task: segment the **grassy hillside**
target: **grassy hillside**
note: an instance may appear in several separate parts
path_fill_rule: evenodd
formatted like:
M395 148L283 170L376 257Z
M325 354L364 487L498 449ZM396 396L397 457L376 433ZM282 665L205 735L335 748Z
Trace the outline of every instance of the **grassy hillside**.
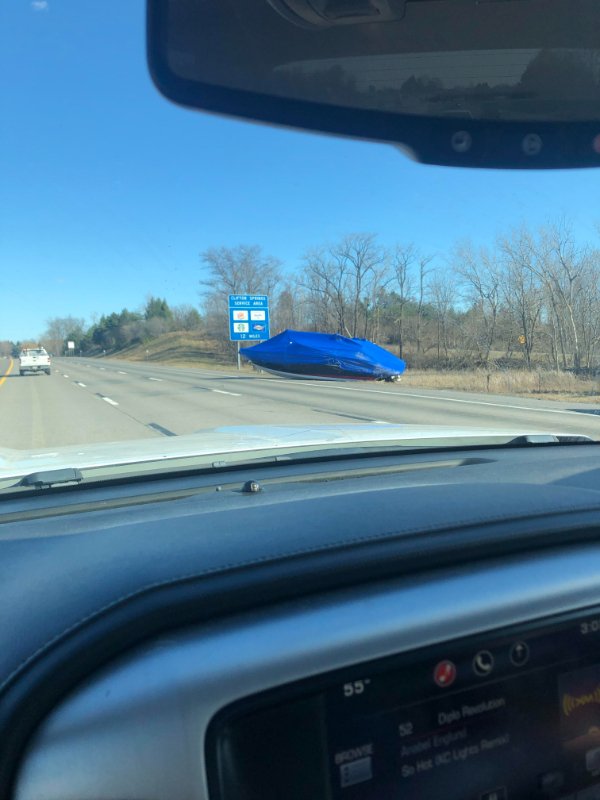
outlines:
M230 368L236 365L235 350L227 344L219 343L199 333L193 332L171 332L145 343L126 348L112 355L122 359L134 361L145 361L168 364L176 366L201 366L213 368Z

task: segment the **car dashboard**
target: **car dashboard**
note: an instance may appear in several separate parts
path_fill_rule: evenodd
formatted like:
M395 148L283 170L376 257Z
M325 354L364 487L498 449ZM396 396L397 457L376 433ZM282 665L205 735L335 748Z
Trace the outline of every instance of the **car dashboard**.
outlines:
M0 775L3 796L27 800L131 800L192 798L210 800L446 798L502 799L541 797L600 798L600 503L598 445L563 444L369 455L171 475L6 498L0 529L1 601L7 612L0 623Z

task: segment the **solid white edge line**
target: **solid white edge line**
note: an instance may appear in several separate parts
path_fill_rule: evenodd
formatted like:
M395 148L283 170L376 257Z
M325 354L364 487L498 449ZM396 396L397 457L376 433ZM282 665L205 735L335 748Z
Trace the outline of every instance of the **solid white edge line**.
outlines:
M323 388L325 383L329 384L329 387L338 390L357 392L371 394L376 393L396 398L411 397L439 402L449 402L463 404L489 406L504 409L509 409L527 411L534 413L541 413L564 414L581 416L581 411L562 409L536 408L534 407L511 404L506 404L493 402L445 397L438 397L407 392L396 393L392 391L388 391L372 389L363 389L355 387L339 386L340 385L333 386L334 381L326 381L315 383L311 383L307 381L298 381L299 385ZM283 384L281 380L273 378L262 380L278 384Z

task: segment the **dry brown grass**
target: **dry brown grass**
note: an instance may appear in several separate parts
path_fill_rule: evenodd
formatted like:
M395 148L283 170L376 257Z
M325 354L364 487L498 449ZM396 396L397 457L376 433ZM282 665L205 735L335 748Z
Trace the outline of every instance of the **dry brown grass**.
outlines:
M193 332L172 332L161 336L145 344L139 344L115 353L113 357L124 360L138 362L146 362L159 365L175 366L185 368L202 368L229 373L237 371L235 350L224 347L219 351L214 340ZM248 374L255 374L253 368L242 359L240 372Z
M483 369L459 371L412 370L408 369L402 379L402 385L417 388L459 390L468 392L535 396L539 398L593 403L600 401L600 383L596 380L581 378L569 373L565 373L548 370L533 371L517 370L487 371Z
M215 347L214 341L194 332L172 332L161 336L144 344L140 344L123 350L116 354L117 358L132 361L147 361L152 363L167 364L178 366L204 366L213 369L230 369L235 366L232 360L232 356L224 349L220 353Z

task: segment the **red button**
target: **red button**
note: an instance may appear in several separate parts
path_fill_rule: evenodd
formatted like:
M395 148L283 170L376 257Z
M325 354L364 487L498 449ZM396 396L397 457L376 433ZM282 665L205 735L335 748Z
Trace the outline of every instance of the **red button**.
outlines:
M454 681L456 677L456 667L454 663L448 660L444 660L437 664L434 670L434 682L440 687L444 688L450 686Z

